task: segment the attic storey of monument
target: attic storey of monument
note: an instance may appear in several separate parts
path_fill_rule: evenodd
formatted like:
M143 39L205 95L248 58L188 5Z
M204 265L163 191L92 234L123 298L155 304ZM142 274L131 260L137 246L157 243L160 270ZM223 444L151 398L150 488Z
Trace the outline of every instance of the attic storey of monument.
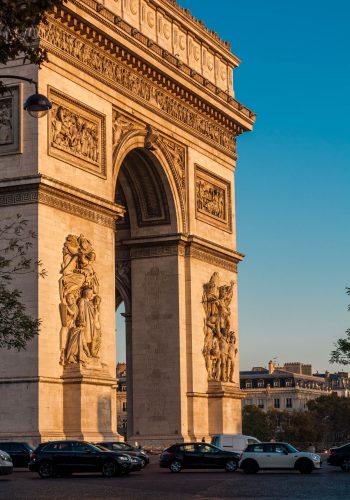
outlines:
M43 321L41 334L24 353L0 355L0 397L9 402L8 413L0 415L0 434L6 437L20 436L35 441L67 436L96 440L115 437L115 309L122 299L125 303L127 339L129 438L164 445L172 441L208 437L214 433L241 431L241 393L239 387L239 354L237 308L237 265L243 258L236 248L234 175L236 160L236 136L253 128L255 114L233 98L232 71L240 62L223 42L171 0L105 1L103 5L92 0L68 0L62 8L48 15L48 23L38 28L40 43L49 53L40 70L32 65L10 64L1 71L36 79L41 93L48 95L54 107L48 115L29 127L28 118L15 110L5 144L0 144L1 164L0 205L2 216L10 216L20 210L39 234L34 254L44 263L48 273L46 280L24 280L21 285L28 308ZM16 98L19 106L30 90L22 84ZM25 408L26 420L16 417L19 408ZM18 148L18 137L23 137L23 148Z

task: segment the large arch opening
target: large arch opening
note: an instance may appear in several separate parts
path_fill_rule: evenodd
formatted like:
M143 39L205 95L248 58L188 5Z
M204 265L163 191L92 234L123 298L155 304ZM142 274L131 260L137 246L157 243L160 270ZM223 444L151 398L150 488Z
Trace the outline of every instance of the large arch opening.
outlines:
M120 165L116 181L115 201L125 209L125 216L117 222L116 241L116 278L115 282L117 318L117 326L121 331L117 333L117 339L124 335L123 328L125 329L125 353L118 353L119 367L117 390L125 393L117 395L117 404L120 414L116 416L118 421L127 419L125 438L138 440L138 436L145 434L140 429L140 407L145 411L143 417L149 421L154 415L154 402L145 400L140 404L140 393L145 396L142 371L156 375L158 368L160 352L154 343L153 350L153 360L148 356L146 369L144 356L148 353L142 352L142 336L147 335L146 328L142 329L133 319L142 309L146 323L148 313L154 317L156 327L161 328L162 320L159 307L160 299L158 295L157 282L162 275L158 262L162 257L164 245L168 248L169 243L167 239L175 238L178 233L178 220L175 196L164 166L154 153L145 148L137 147L127 153ZM142 292L142 276L149 281L152 297ZM126 373L122 373L122 357L126 361ZM136 405L139 413L134 412ZM154 252L148 250L154 248ZM144 272L140 272L140 266Z

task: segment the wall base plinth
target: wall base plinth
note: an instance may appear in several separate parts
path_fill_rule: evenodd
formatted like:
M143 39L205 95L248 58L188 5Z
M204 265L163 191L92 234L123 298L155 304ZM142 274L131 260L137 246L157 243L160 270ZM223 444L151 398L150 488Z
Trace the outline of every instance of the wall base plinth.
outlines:
M114 440L123 440L122 436L116 432L115 403L115 397L116 383L115 379L110 376L106 367L98 362L85 366L79 365L72 365L65 367L62 378L63 382L63 411L64 433L67 439L83 439L89 441Z

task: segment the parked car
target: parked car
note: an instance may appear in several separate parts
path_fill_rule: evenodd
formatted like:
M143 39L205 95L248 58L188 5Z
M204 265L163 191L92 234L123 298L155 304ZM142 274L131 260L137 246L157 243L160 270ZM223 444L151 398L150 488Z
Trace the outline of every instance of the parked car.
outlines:
M244 451L249 444L256 444L261 442L257 438L250 436L239 434L219 434L212 437L212 444L224 450L229 451L234 451L240 453Z
M71 440L67 441L56 441L40 444L31 454L29 468L32 471L38 472L42 478L47 478L61 474L69 474L79 472L101 472L105 477L111 477L119 473L128 472L133 469L133 465L131 457L126 454L113 452L108 450L102 450L90 443L84 441Z
M13 467L27 467L30 460L30 454L35 448L29 444L25 442L12 442L6 441L8 442L0 442L0 449L4 451L10 455L13 463Z
M100 445L112 451L122 452L126 453L132 457L136 457L140 459L142 463L142 467L145 467L149 462L149 458L147 454L144 450L136 448L127 443L123 442L100 442L96 445Z
M119 451L111 450L106 447L99 444L94 444L94 447L95 446L103 451L113 451L115 454L120 455L127 455L130 457L131 461L131 468L129 469L123 469L121 470L121 474L129 474L130 472L143 470L142 469L144 468L144 464L143 460L136 456L131 456L130 453L125 453L121 451Z
M304 474L311 473L314 469L318 469L322 466L320 456L314 453L306 452L301 452L288 443L279 443L267 442L269 443L250 444L241 455L240 459L239 466L244 472L252 474L257 472L261 469L292 469L297 470Z
M350 443L339 447L331 448L329 458L328 456L327 461L330 465L339 466L345 472L350 472Z
M192 469L197 469L201 468L206 469L213 468L220 469L224 469L228 472L234 472L238 469L239 454L232 452L222 450L219 448L210 444L202 443L184 443L180 444L174 444L162 452L159 461L160 467L169 468L171 472L175 473L180 472L183 468Z
M0 449L0 475L7 474L11 474L13 471L13 463L11 458L9 454L6 452Z

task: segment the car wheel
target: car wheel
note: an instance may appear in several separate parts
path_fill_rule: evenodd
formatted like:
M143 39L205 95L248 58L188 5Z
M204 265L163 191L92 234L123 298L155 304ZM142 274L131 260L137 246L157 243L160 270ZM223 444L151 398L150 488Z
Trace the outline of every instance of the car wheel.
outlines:
M105 477L114 477L112 476L116 475L116 465L114 461L107 461L103 463L102 468L102 475Z
M180 461L176 460L173 460L169 466L170 471L174 473L177 473L181 471L182 469L182 465Z
M44 461L40 463L38 468L38 472L41 478L49 478L53 477L54 473L54 468L52 463L48 461Z
M345 472L350 472L350 460L344 460L341 465L341 469Z
M236 471L238 466L236 461L234 460L228 460L225 464L225 470L228 472L234 472Z
M146 460L142 458L141 459L142 467L143 469L146 465Z
M301 474L309 474L313 471L314 467L311 461L307 460L302 460L298 465L297 463L297 468Z
M243 463L242 467L243 471L248 474L255 474L258 472L259 468L258 463L253 460L247 460Z

